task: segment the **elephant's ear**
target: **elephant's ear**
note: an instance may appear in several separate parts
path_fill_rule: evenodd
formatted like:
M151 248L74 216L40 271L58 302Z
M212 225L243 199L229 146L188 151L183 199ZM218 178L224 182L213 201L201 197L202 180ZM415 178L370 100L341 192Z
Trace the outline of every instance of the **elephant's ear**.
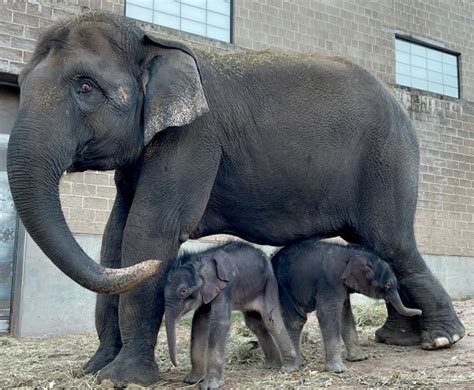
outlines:
M353 255L349 260L341 278L347 286L358 293L362 293L367 295L369 291L369 287L374 276L374 271L368 259L362 256L358 255Z
M210 303L228 284L231 279L231 263L227 259L225 252L217 252L213 257L208 259L208 269L204 278L204 283L202 291L203 301L206 304Z
M147 145L158 132L170 127L177 127L187 125L209 110L202 86L200 74L194 53L184 45L179 43L160 39L147 35L143 38L148 52L146 63L146 68L143 79L145 93L144 104L144 144Z

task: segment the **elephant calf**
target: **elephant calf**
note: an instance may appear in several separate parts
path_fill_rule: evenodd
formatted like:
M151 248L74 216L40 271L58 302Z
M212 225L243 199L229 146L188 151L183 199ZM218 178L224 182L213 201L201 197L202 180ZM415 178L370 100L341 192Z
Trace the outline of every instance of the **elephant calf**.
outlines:
M284 326L280 311L278 287L270 262L261 251L247 244L237 242L233 242L195 254L186 254L174 262L175 266L169 271L165 292L165 310L166 326L170 356L173 363L177 366L175 325L182 315L195 308L195 313L192 321L191 352L192 371L184 380L187 383L196 383L203 379L201 388L215 388L223 384L224 351L226 338L229 329L231 310L239 310L244 313L246 324L256 335L261 343L266 356L266 364L273 367L277 366L287 371L298 368L298 356Z
M325 347L325 367L328 371L341 372L346 370L340 355L340 341L341 335L347 352L346 359L350 361L357 361L367 358L360 348L349 297L350 293L357 292L373 298L381 298L391 303L400 314L406 316L422 315L421 310L405 308L397 291L397 280L390 266L377 256L355 245L346 246L310 239L284 248L275 254L272 260L273 270L278 281L282 314L289 335L299 356L300 334L310 312L316 311Z

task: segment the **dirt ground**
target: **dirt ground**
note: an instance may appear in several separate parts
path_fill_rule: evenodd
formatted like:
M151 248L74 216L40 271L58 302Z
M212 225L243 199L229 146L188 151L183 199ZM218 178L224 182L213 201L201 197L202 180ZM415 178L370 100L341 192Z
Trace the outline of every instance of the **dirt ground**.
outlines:
M242 316L235 316L227 346L225 380L225 389L244 388L248 389L297 388L423 388L474 388L474 299L455 302L455 307L466 328L466 337L449 350L425 351L417 347L399 347L373 343L374 330L385 318L385 307L380 305L354 307L358 322L362 347L369 355L369 359L362 362L345 362L349 370L341 375L323 372L323 347L314 314L308 323L303 333L303 345L304 365L299 371L288 374L262 369L263 355L259 349L250 350L248 342L255 339L243 324ZM95 335L81 335L79 336L30 338L17 339L10 337L0 337L0 388L33 388L40 389L63 388L106 389L110 383L98 385L94 376L80 374L80 367L95 350L98 344ZM176 369L169 361L164 332L160 333L156 357L161 369L161 380L154 388L195 388L195 386L184 386L182 379L190 369L188 343L190 332L189 321L182 321L178 330L178 343L180 366ZM138 386L128 386L134 389Z

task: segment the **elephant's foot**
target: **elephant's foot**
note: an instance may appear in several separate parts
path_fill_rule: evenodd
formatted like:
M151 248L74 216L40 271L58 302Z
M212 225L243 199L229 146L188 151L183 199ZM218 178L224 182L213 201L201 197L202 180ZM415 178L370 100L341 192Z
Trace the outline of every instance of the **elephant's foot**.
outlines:
M195 384L199 382L203 379L204 375L203 373L198 373L191 371L183 380L184 383L191 384Z
M359 347L354 347L351 351L347 353L346 358L347 361L355 362L358 361L366 360L368 357L368 355Z
M341 359L334 359L336 360L326 362L325 365L325 370L330 372L339 373L345 372L347 369L347 367L342 363Z
M404 345L420 345L424 349L437 349L450 347L465 336L465 329L455 312L450 298L436 279L428 272L427 274L411 276L400 281L400 293L405 306L422 309L422 317L404 317L398 314L389 303L387 307L388 317L383 327L377 330L375 341L389 344Z
M99 383L105 380L110 380L115 387L124 387L131 383L144 386L149 386L157 382L159 378L159 369L154 359L153 353L145 353L142 351L132 351L124 347L113 361L102 369L99 373L98 378Z
M216 389L224 385L224 379L222 378L214 378L210 380L205 380L202 382L201 382L199 386L200 390Z
M91 358L82 368L83 372L86 374L95 374L103 368L113 361L120 351L120 347L116 348L104 347L100 346L93 356Z
M423 349L433 350L434 349L448 348L465 336L465 328L455 313L453 316L447 318L442 321L439 319L429 322L425 320L423 322L423 328L421 336L421 345Z
M375 332L375 342L393 345L408 346L419 345L421 341L421 328L418 318L413 318L403 317L396 315L392 316L390 314L384 325Z

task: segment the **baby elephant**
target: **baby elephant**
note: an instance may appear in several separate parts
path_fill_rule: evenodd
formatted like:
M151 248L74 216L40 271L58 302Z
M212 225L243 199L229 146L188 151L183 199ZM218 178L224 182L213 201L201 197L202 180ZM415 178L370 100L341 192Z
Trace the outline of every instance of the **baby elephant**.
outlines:
M421 315L421 310L405 308L397 291L397 280L389 265L375 255L357 246L345 246L311 239L284 248L275 254L272 260L273 269L279 285L282 314L289 334L299 355L300 334L310 312L316 311L325 347L325 367L328 371L341 372L346 370L340 355L340 340L342 336L347 352L346 359L350 361L362 360L366 358L359 345L354 319L348 294L355 292L374 298L380 298L390 302L399 313L405 316Z
M270 262L261 251L249 245L237 241L196 254L187 254L177 259L174 268L170 269L165 290L165 315L168 343L171 360L176 366L176 342L175 327L181 316L191 310L195 309L192 325L191 344L191 355L192 369L190 374L183 380L187 383L198 383L202 378L201 388L217 388L223 384L224 348L230 324L231 310L239 310L244 313L246 324L254 332L261 343L266 356L266 363L270 366L277 366L288 371L298 368L298 355L285 329L281 315L278 294L278 286ZM267 346L267 339L272 342Z

